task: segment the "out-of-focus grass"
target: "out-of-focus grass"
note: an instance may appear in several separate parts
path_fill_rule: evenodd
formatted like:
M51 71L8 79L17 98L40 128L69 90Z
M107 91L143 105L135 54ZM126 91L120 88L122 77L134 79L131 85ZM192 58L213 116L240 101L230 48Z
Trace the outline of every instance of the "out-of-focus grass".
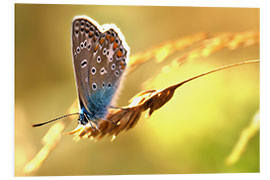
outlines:
M180 65L186 62L189 62L195 59L203 58L207 57L212 54L225 49L234 50L238 48L251 46L255 45L259 43L259 32L248 31L250 32L228 33L220 33L216 35L210 35L209 32L207 37L206 33L204 34L200 34L198 41L199 45L190 51L180 56L175 58L170 64L163 67L160 73L146 81L144 84L144 88L148 88L155 87L155 83L159 84L167 78L166 74L168 74L168 72L172 72L177 71ZM160 62L166 58L169 54L175 52L168 49L178 49L177 43L173 43L171 44L165 44L162 48L158 49L152 49L156 55L156 59ZM198 34L188 37L184 38L183 37L184 41L179 40L178 43L181 44L185 42L196 42L193 40L198 38ZM164 51L166 51L165 56L161 56L160 54L164 54ZM189 37L192 40L188 41ZM182 47L187 47L185 46L179 46ZM136 59L135 62L136 65Z
M24 168L24 173L26 174L30 174L38 170L38 169L46 159L49 155L57 146L60 142L63 134L63 132L70 121L71 120L67 118L51 126L47 133L46 134L43 138L41 142L43 147L42 147L36 155ZM79 111L75 107L79 105L78 104L76 100L71 106L67 112L70 113Z
M230 166L231 165L235 164L238 161L245 150L247 145L251 138L257 134L260 128L260 115L259 110L254 116L250 124L242 131L240 136L236 144L231 153L227 158L226 160L226 164Z
M138 53L134 55L130 58L129 64L128 73L132 72L138 66L148 61L152 58L155 58L157 62L161 62L166 59L166 57L175 52L178 51L182 50L197 43L202 41L208 38L208 34L201 32L203 33L198 33L180 38L176 40L173 40L165 42L157 46L140 53Z

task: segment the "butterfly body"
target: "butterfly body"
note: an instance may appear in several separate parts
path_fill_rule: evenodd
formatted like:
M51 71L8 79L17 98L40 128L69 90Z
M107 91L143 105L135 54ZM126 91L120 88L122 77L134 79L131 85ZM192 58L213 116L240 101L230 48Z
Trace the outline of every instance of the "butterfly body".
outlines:
M80 120L79 118L80 123L84 125L88 123L89 120L96 121L105 117L107 113L108 107L111 103L112 97L115 91L114 89L110 89L106 91L99 90L93 94L91 94L91 98L90 96L88 100L88 105L86 108L82 102L80 105L81 109L80 114ZM87 118L85 116L86 114Z
M95 123L101 119L105 119L108 111L108 107L112 105L112 102L119 89L120 82L126 67L126 63L129 55L129 48L127 45L123 36L116 26L110 25L105 25L101 26L93 20L87 17L77 17L73 19L72 28L72 44L73 62L75 73L80 109L79 123L83 125L93 122Z

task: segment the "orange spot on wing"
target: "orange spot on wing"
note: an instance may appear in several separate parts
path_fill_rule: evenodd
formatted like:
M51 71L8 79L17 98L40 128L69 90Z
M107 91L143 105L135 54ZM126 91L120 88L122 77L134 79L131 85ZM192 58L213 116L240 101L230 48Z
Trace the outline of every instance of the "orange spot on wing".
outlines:
M125 66L123 62L121 60L120 65L121 70L122 69L125 69Z
M104 38L100 39L100 41L101 46L104 42Z
M99 45L97 44L94 49L94 51L97 51Z
M113 42L115 38L113 37L112 36L110 41Z
M117 56L120 57L123 55L121 51L119 50L118 49Z
M113 50L115 50L118 46L118 45L115 41L113 45Z
M110 36L111 35L107 35L106 37L108 41L110 37Z
M89 35L92 36L93 36L93 32L89 32Z

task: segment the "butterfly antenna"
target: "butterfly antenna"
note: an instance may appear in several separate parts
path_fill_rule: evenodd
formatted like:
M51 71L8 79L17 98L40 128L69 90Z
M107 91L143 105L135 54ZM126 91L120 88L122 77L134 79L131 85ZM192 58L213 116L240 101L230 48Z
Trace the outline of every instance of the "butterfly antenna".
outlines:
M74 115L77 115L81 113L72 113L70 114L69 114L56 118L49 121L37 124L33 124L32 127L36 127L43 126L44 125L58 120L64 118Z

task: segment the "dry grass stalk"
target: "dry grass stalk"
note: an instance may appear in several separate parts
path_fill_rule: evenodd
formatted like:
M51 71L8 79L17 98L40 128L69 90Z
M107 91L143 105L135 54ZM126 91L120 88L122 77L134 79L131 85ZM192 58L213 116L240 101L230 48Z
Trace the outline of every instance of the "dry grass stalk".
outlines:
M198 75L166 88L161 90L150 90L144 91L138 94L131 99L129 106L118 109L110 109L108 114L106 118L110 122L101 120L98 122L99 130L95 130L90 127L87 127L80 125L74 130L67 134L75 134L75 140L78 140L82 138L100 139L106 135L113 136L113 140L121 132L129 129L135 126L139 119L143 111L149 110L148 114L150 117L153 112L161 107L165 104L172 98L174 93L176 89L186 83L209 74L229 68L241 65L254 63L258 63L260 60L252 60L248 61L245 61L221 67Z
M63 120L56 123L50 127L50 128L43 138L41 142L43 146L33 159L25 166L24 171L25 174L29 174L39 169L39 168L45 160L46 160L50 153L51 152L56 148L60 141L62 137L63 133L65 129L68 125L70 123L69 119L63 119ZM77 104L77 100L69 109L68 111L70 112L74 112L74 108Z
M206 33L202 32L180 38L176 40L173 40L165 42L144 52L140 53L138 53L130 57L129 64L128 73L133 72L133 71L137 66L142 64L150 59L155 57L158 62L160 62L164 60L167 56L175 52L175 51L179 51L184 49L197 43L208 38L210 36Z
M260 128L260 112L258 111L254 116L251 122L242 132L238 140L231 153L226 159L225 163L229 166L233 165L234 164L238 161L245 150L250 139L255 136L258 132Z
M214 53L224 49L234 50L241 47L245 47L255 45L259 43L259 34L258 32L248 31L249 32L233 33L222 33L212 36L209 35L208 38L200 42L198 47L174 59L170 64L163 67L160 73L156 76L146 81L143 86L146 88L152 87L150 86L154 85L150 82L154 82L157 80L164 78L168 71L169 72L174 71L179 68L179 66L185 62L189 62L197 58L204 57L206 57ZM160 53L157 50L156 53Z
M136 54L131 57L130 58L128 71L131 72L139 65L140 65L154 57L156 58L157 62L161 62L167 57L174 52L182 50L197 43L199 47L175 59L176 62L181 63L185 60L192 60L199 57L207 57L213 53L226 48L232 50L242 47L252 46L259 43L259 33L252 31L246 31L248 32L228 33L220 33L215 35L211 35L203 32L194 34L189 36L186 36L177 40L165 42L144 52Z
M192 60L199 57L206 57L220 50L225 49L233 50L241 47L245 47L254 45L259 43L259 36L258 32L248 31L249 32L233 33L221 33L211 37L205 40L200 44L198 48L187 53L180 57L174 60L180 63L183 61Z
M49 130L42 140L43 147L41 149L33 159L26 165L24 169L24 173L28 173L27 174L36 170L37 170L46 159L51 151L54 149L59 142L62 136L63 130L64 130L66 126L65 127L64 121L58 123L53 125Z

